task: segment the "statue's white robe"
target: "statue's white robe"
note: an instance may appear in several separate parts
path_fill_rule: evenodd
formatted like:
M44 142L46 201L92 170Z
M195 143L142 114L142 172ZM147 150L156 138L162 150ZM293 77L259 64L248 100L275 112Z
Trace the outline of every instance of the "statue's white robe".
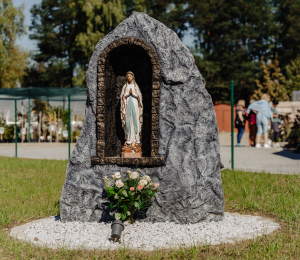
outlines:
M130 84L126 83L123 87L122 89L121 96L121 116L122 126L124 130L127 144L131 144L133 142L140 143L141 137L141 132L143 120L143 109L142 96L139 88L137 84L136 83ZM128 135L127 136L126 129L126 115L127 109L128 99L130 95L130 87L132 90L132 97L137 119L138 132L136 133L135 134L134 127L133 117L131 117L130 122L130 130Z

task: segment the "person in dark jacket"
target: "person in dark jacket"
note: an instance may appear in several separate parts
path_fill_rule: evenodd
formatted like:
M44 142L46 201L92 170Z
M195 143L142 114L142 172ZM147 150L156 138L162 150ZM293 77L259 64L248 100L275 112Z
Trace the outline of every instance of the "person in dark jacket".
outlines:
M237 105L236 112L236 127L238 130L237 141L237 145L238 147L242 147L244 146L240 143L245 129L246 117L247 116L245 106L245 101L243 100L239 100Z
M274 141L273 147L280 147L280 144L278 143L279 131L279 114L276 108L279 102L277 100L273 100L275 101L272 101L273 107L271 107L272 117L273 115L273 120L271 124L273 131L273 132L270 138L273 142Z

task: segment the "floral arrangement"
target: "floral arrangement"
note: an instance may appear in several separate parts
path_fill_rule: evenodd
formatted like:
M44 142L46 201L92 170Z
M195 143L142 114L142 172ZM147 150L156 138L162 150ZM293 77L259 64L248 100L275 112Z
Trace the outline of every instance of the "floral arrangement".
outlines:
M159 190L156 188L160 185L157 183L153 184L150 177L147 175L141 176L141 173L138 171L132 171L134 172L128 170L127 173L122 175L120 172L115 172L112 176L113 182L113 186L110 185L110 181L106 175L104 178L106 186L107 197L111 202L110 207L113 208L117 207L117 212L114 219L123 221L128 220L133 224L133 217L135 213L146 208L150 206L150 200L155 194Z

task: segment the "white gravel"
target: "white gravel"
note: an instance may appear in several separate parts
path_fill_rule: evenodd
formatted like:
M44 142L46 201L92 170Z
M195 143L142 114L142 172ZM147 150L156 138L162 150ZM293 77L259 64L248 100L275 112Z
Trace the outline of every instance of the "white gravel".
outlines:
M263 222L259 221L257 217L236 215L225 213L224 221L216 222L205 222L194 224L181 225L167 222L163 223L142 223L138 222L132 225L125 224L125 228L122 234L121 244L110 242L111 229L111 225L102 223L90 223L72 222L64 223L48 218L33 224L24 231L27 240L50 247L55 248L65 247L73 249L77 248L98 249L116 249L121 246L125 246L129 248L152 250L158 248L167 248L179 246L187 246L200 243L217 243L227 238L238 237L244 234L249 234L261 233L264 227Z

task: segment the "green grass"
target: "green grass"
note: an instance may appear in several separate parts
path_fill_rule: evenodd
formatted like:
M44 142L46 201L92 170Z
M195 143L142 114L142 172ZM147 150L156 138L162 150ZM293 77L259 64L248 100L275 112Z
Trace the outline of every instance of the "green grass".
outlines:
M213 246L195 246L188 248L180 248L176 250L160 250L153 252L134 251L125 249L113 252L105 251L70 250L65 249L55 250L36 247L28 243L22 243L8 236L10 228L36 219L57 215L59 211L59 201L63 184L64 184L67 161L20 159L0 157L0 259L138 259L274 259L300 259L300 175L273 175L265 173L253 173L226 170L222 171L222 175L225 197L225 211L265 216L272 218L282 226L279 230L269 235L250 240L243 241L235 244L224 244Z

